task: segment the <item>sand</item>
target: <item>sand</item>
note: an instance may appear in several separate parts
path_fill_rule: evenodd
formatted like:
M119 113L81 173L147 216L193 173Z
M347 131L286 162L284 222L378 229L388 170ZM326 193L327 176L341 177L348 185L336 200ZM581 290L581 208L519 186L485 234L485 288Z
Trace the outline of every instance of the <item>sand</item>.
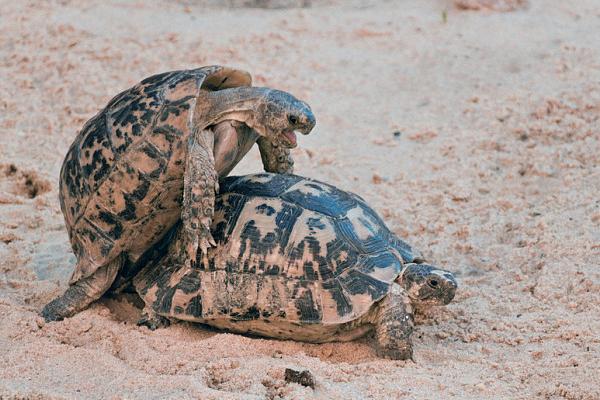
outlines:
M0 398L56 399L97 398L308 399L312 398L371 399L600 399L600 4L595 0L467 1L281 1L272 9L244 7L251 3L266 6L268 1L210 2L74 1L0 3ZM414 339L415 362L377 359L367 340L319 345L250 338L183 323L153 332L135 325L140 310L128 296L104 299L65 322L46 324L36 315L43 305L63 290L74 263L58 200L58 174L64 155L80 127L115 94L153 73L212 64L226 64L252 71L256 83L290 91L311 104L319 122L294 152L297 172L359 193L380 213L392 230L422 250L430 260L455 272L461 287L451 306L419 311ZM316 378L315 390L284 381L284 368L309 369ZM259 152L253 151L233 173L242 174L261 170Z

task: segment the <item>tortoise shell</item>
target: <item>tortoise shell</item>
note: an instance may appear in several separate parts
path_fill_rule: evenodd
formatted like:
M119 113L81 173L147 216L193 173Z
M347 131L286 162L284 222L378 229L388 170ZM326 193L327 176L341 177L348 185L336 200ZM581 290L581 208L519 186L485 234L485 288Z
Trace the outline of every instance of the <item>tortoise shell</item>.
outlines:
M212 229L217 246L209 250L206 258L199 256L192 268L178 268L163 260L150 267L143 279L142 297L158 314L180 319L207 323L214 326L243 331L249 331L241 321L259 320L266 323L279 321L301 324L339 324L357 319L366 314L374 303L386 296L405 263L414 261L419 255L388 229L377 213L358 196L318 181L298 176L263 173L239 177L229 177L222 180L220 194L217 198ZM255 332L269 333L268 328L254 327ZM234 326L225 320L241 322Z
M100 267L126 252L130 261L134 261L176 223L180 213L182 179L171 176L175 170L182 173L185 150L181 140L191 131L192 114L201 89L214 90L238 86L249 86L251 79L248 73L219 66L211 66L191 70L175 71L152 76L113 98L104 109L86 123L68 151L60 173L60 202L72 246L79 261L71 278L71 283L90 275Z

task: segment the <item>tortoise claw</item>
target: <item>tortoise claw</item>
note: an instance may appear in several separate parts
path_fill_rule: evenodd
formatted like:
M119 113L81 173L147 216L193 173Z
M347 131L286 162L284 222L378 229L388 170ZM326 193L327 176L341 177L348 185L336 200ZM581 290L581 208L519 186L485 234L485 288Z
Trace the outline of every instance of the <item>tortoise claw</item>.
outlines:
M201 237L199 241L199 247L201 251L202 255L208 254L207 253L208 249L217 245L215 241L210 233L206 233L208 234L204 237Z

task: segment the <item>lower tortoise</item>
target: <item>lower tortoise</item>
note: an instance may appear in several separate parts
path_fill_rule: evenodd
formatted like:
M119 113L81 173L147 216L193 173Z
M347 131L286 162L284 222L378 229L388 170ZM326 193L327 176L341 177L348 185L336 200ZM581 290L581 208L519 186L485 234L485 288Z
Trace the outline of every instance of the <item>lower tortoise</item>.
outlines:
M411 334L414 326L413 304L446 305L453 299L458 284L451 273L425 263L414 249L391 232L377 214L358 196L317 181L298 176L264 173L240 177L229 177L221 181L221 193L217 198L212 229L217 245L191 263L179 264L175 255L180 225L176 225L151 251L155 255L134 278L134 286L147 305L141 323L154 328L173 319L197 322L239 333L311 342L350 341L373 331L377 355L395 359L412 358Z

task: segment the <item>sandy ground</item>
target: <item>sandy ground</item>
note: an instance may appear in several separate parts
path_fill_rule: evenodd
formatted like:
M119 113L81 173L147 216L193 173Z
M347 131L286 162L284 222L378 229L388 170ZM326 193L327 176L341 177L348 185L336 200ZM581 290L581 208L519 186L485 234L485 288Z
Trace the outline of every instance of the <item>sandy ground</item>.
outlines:
M65 1L0 3L0 398L225 398L331 398L600 399L600 4L596 0L561 1L428 0L312 2L312 7L300 9L218 8L219 2ZM81 126L115 94L154 72L223 63L252 71L256 84L285 89L310 102L319 121L316 130L295 149L296 172L360 193L379 211L391 228L440 265L455 272L462 287L449 307L420 311L414 341L416 363L378 359L367 341L316 345L242 337L182 323L154 332L135 326L139 310L125 297L105 299L78 315L61 323L44 324L36 314L45 303L63 290L74 263L58 202L58 174L65 152ZM318 381L315 390L284 382L284 368L310 369ZM257 150L233 172L240 174L261 170Z

